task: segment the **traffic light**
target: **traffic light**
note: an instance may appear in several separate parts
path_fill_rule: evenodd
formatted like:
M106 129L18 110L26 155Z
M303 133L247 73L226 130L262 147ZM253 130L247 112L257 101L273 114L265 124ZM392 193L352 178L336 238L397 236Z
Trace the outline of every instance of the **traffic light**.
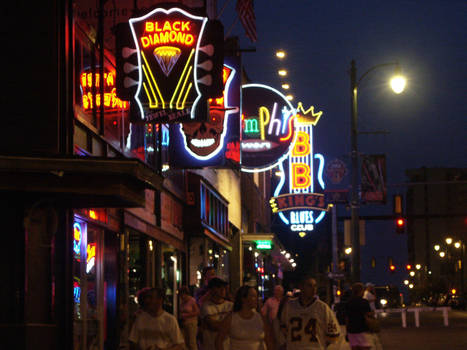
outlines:
M408 264L406 266L406 270L409 271L412 269L412 265Z
M390 273L391 271L392 273L396 271L396 269L395 265L391 264L389 266Z
M405 218L401 217L397 217L396 220L395 225L396 223L396 233L401 234L405 233L406 227L406 222Z
M393 200L393 212L394 214L399 216L402 215L403 211L403 199L402 195L396 194L398 195L394 195Z
M131 32L130 26L128 22L116 24L116 92L118 97L123 100L133 100L136 93L139 78L138 61L138 56L134 41Z

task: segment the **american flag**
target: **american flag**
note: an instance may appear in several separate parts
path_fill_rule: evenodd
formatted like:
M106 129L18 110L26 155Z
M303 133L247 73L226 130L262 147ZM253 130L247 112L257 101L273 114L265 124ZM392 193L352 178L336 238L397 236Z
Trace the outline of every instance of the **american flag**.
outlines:
M236 10L238 13L239 17L246 32L246 35L252 42L256 42L257 38L254 9L253 6L253 0L237 0Z

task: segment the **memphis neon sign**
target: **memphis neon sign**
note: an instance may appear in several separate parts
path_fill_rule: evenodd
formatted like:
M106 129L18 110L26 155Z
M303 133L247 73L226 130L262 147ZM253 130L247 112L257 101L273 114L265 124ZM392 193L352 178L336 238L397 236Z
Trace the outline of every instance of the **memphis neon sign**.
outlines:
M321 116L322 112L315 113L313 106L305 111L301 103L297 106L297 113L292 117L294 126L295 136L295 141L291 151L287 159L279 164L279 168L281 173L281 178L279 183L270 202L273 213L277 213L283 222L290 227L291 231L299 232L302 237L308 232L313 230L315 225L323 219L328 208L327 204L322 193L315 193L315 183L314 179L315 169L315 163L318 162L318 166L316 170L318 183L321 191L324 191L325 185L322 177L324 166L324 157L320 154L314 154L313 147L313 126L317 123Z
M241 143L242 159L242 171L251 172L259 172L268 170L276 166L287 157L292 148L294 139L293 118L295 114L295 110L288 100L278 91L268 86L259 84L249 84L242 86L243 107L242 118L242 139Z
M100 91L100 73L94 73L89 69L85 69L80 76L80 85L82 92L82 106L86 112L87 111L95 107L100 108L103 99L104 109L108 111L121 109L128 110L129 106L129 101L123 101L116 96L115 77L115 73L110 71L104 72L104 98L102 99Z
M141 118L149 121L163 118L174 119L178 119L188 114L194 119L196 107L202 95L198 87L198 83L205 83L203 79L199 80L197 75L198 65L198 53L200 49L200 44L207 18L193 15L180 8L174 8L168 9L158 8L141 17L129 19L131 30L138 54L139 81L135 96L135 100L141 114Z

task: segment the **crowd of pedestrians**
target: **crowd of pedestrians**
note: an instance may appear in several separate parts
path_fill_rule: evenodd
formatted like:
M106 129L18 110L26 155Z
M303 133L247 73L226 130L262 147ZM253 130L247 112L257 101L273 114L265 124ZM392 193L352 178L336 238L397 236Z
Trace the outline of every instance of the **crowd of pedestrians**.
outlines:
M345 349L344 345L353 350L382 350L381 345L370 320L374 320L374 306L375 296L371 284L366 289L360 282L353 285L348 300L336 305L335 312L325 303L318 298L316 280L309 276L303 276L300 282L300 292L296 295L284 295L283 286L275 286L272 297L268 298L261 309L258 302L258 294L256 288L249 286L241 286L233 299L227 292L227 282L215 276L215 270L208 268L203 272L203 283L193 298L188 287L182 287L178 292L180 299L179 317L177 318L163 310L163 290L156 288L147 288L138 293L138 303L140 307L136 314L128 337L131 350L317 350L327 349L330 344L336 344L333 349Z

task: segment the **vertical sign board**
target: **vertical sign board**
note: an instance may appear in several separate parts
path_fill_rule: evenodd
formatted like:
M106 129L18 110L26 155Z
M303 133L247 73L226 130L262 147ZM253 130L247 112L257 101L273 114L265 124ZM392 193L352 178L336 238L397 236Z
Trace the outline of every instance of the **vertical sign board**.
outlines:
M178 168L223 167L239 167L240 161L240 57L224 57L223 77L224 91L222 97L208 100L209 106L209 115L207 120L199 122L188 122L170 125L169 133L170 137L169 151L170 166Z
M204 89L200 85L211 85L213 78L209 73L213 63L209 59L213 54L213 45L202 46L202 40L208 18L194 15L181 8L157 8L142 16L129 19L129 25L135 48L125 48L121 51L117 44L117 54L129 59L117 73L124 75L137 70L137 81L128 77L124 79L124 88L130 88L136 85L133 102L132 121L150 123L177 122L207 115L207 96L203 94Z
M242 128L241 155L242 171L249 172L259 172L268 170L278 165L290 152L292 148L294 139L294 130L292 126L292 118L295 112L294 108L284 95L269 86L258 84L242 85L242 114L241 118Z
M287 159L279 164L281 179L274 192L274 196L270 201L273 213L277 213L283 222L290 227L291 231L298 232L302 237L314 229L315 225L323 219L328 207L323 193L325 186L323 179L324 157L320 154L315 154L313 148L313 127L318 121L322 112L314 113L314 106L305 111L300 103L296 114L292 117L296 136L292 149ZM315 193L315 172L320 192Z
M362 157L361 176L361 181L362 201L368 203L376 203L385 204L386 202L387 189L386 184L386 159L385 155L366 155Z

